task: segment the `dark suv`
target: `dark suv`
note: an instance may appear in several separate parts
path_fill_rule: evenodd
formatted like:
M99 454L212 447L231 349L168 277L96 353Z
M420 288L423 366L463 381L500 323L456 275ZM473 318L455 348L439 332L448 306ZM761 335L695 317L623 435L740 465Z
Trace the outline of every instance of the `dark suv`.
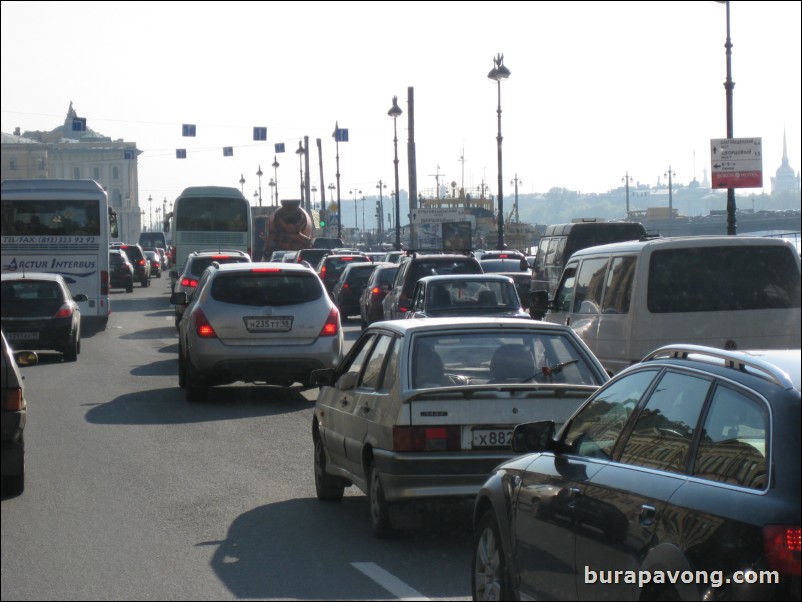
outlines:
M138 244L123 244L115 247L124 251L134 268L134 280L139 282L143 288L150 286L150 281L151 273L149 260L144 254L143 248Z
M370 262L360 262L347 265L332 290L332 298L339 310L342 322L347 320L348 316L360 314L360 297L377 264Z
M800 350L729 351L692 345L668 345L620 373L590 397L555 435L554 422L519 424L513 431L512 448L521 455L496 467L478 495L474 511L473 599L746 600L800 600Z
M469 255L451 254L412 254L402 258L391 289L382 301L385 320L404 319L410 307L412 294L417 281L426 276L449 274L479 274L483 273L480 263L475 257Z
M134 275L134 268L124 251L119 248L110 248L109 253L110 262L109 281L110 287L120 287L125 289L129 293L133 291Z
M364 262L371 262L370 258L360 253L354 253L350 254L331 254L325 256L317 267L317 272L327 291L331 295L333 289L345 267L353 263Z

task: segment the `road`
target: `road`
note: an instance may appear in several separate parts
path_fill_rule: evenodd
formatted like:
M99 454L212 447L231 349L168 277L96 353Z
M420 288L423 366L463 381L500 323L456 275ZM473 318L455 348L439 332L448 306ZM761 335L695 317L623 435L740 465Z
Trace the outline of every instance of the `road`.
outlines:
M86 325L78 363L62 363L59 354L41 354L39 365L23 368L29 411L26 429L26 491L17 498L2 498L2 565L0 591L3 600L222 600L243 598L309 600L470 599L471 525L466 513L441 514L424 529L405 531L392 540L375 540L370 531L366 496L351 487L342 502L324 503L315 498L310 428L316 389L266 387L236 385L214 388L207 403L189 404L177 384L177 340L169 298L168 278L128 293L113 291L111 316L105 331ZM352 343L359 331L356 320L346 324L346 339Z

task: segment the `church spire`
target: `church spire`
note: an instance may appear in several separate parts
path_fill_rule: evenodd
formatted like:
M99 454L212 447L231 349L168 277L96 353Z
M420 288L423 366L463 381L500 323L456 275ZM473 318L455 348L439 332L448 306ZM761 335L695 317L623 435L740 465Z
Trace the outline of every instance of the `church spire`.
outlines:
M788 165L787 147L786 138L786 130L784 127L783 140L783 151L782 164L784 165Z

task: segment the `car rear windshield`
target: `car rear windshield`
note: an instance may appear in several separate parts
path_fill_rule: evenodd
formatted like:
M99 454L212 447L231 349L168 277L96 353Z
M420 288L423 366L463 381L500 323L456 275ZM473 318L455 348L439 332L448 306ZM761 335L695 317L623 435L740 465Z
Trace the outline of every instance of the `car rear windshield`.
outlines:
M190 271L193 276L200 277L205 269L215 262L219 264L234 263L248 263L248 259L241 256L215 256L213 257L197 257L191 262Z
M247 272L221 274L212 281L211 295L216 301L238 305L259 306L278 306L293 305L311 302L320 299L324 293L321 282L316 275L303 273L259 272Z
M702 312L744 310L800 308L800 271L790 249L783 246L764 246L744 245L739 246L702 247L656 251L651 256L647 303L649 311L654 313L679 312Z

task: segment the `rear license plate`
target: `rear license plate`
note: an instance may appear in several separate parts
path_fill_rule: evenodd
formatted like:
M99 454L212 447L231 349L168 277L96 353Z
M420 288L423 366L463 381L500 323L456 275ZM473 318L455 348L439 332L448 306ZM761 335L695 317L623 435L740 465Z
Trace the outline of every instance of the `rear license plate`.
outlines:
M260 317L246 317L245 320L246 327L249 332L288 332L292 329L293 317L279 317L266 318Z
M501 429L474 429L472 433L473 437L472 442L473 449L492 448L510 448L512 440L512 429Z
M39 332L11 332L6 334L7 338L10 340L24 341L37 340L39 339Z

